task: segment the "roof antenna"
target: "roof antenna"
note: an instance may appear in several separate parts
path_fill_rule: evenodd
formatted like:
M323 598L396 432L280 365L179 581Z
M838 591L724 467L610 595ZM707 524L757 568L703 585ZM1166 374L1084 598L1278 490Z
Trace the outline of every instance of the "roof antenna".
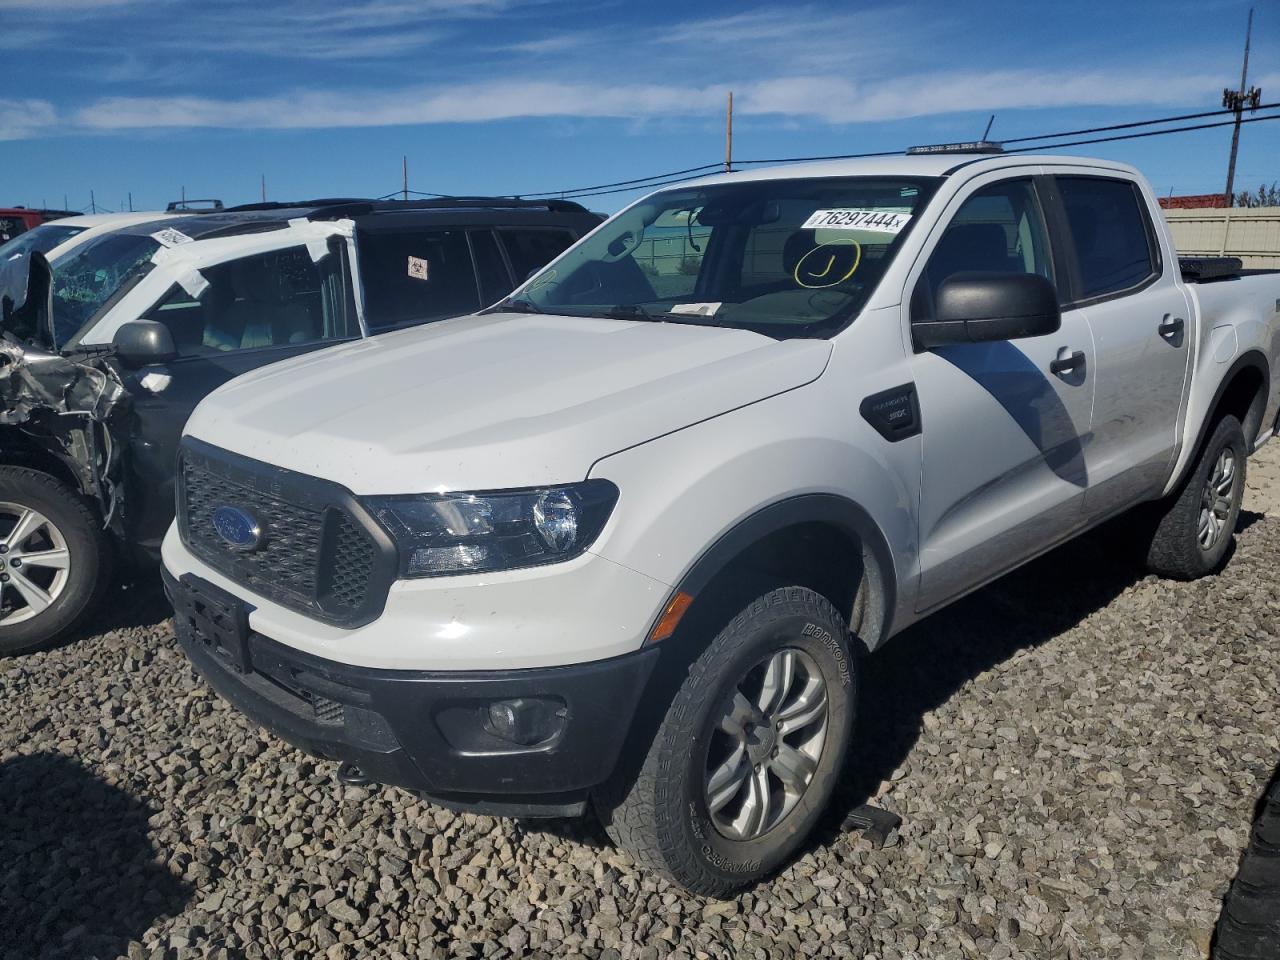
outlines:
M981 138L983 142L987 141L991 129L995 118L994 112L990 117L983 134Z

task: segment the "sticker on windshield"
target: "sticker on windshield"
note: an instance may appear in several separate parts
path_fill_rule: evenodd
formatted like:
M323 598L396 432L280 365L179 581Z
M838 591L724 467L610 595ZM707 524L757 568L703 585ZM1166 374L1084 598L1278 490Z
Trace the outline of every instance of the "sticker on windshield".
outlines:
M910 221L912 214L883 210L842 208L815 211L802 225L803 229L854 230L895 234L899 233Z
M681 314L710 317L715 315L722 306L722 302L706 302L702 303L678 303L671 306L669 312L675 314Z
M408 256L408 275L413 278L424 280L429 280L429 265L426 259L413 256Z
M151 237L165 247L169 248L187 243L192 242L193 238L174 228L168 228L151 234Z

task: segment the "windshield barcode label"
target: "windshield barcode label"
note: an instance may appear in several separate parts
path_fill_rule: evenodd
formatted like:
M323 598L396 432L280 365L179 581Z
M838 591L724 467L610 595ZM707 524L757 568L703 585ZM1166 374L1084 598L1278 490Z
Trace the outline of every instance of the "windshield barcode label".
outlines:
M817 210L802 224L802 229L824 229L868 231L895 234L901 231L911 219L911 214L884 210L842 209Z

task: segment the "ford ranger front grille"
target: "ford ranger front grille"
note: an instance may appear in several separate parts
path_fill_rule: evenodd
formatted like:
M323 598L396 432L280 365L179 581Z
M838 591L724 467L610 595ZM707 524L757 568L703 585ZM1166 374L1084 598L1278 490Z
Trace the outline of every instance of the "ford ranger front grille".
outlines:
M237 583L288 608L337 625L352 626L370 622L380 613L397 566L395 549L389 538L349 492L337 485L242 457L187 437L180 452L178 478L178 525L183 542L194 554ZM228 530L223 514L232 513L238 527Z

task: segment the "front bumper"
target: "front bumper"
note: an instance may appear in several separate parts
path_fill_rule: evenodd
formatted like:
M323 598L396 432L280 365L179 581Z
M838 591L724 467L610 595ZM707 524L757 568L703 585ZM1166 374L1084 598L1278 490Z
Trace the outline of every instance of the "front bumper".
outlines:
M421 671L354 666L304 653L248 629L235 657L204 635L193 609L193 588L218 593L216 585L186 575L181 582L164 570L164 587L175 609L176 637L197 669L223 698L279 737L319 757L353 763L372 780L408 788L444 805L504 815L565 816L583 812L588 791L608 778L617 763L636 708L658 654L656 647L592 663L532 669L468 671ZM490 704L516 701L551 705L553 736L528 747L502 738L488 721Z

